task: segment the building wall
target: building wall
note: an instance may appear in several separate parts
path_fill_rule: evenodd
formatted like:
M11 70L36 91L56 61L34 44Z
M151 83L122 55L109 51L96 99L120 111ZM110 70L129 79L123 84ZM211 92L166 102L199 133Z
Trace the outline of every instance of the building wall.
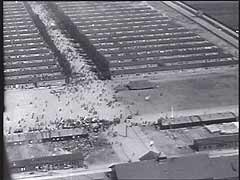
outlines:
M46 164L47 163L35 162L34 164L30 163L28 165L15 167L10 167L12 173L17 173L30 171L34 171L44 169L50 170L53 169L62 169L66 166L64 165L72 165L74 167L83 167L83 160L70 160L66 161L53 162Z
M222 142L218 144L210 144L200 145L194 144L194 148L199 151L211 150L226 149L234 148L238 148L238 143L239 145L238 141L234 141L232 142Z

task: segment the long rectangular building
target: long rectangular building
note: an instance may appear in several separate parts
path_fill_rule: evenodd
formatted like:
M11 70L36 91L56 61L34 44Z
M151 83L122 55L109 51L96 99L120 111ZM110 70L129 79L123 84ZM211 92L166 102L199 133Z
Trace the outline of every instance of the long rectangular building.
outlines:
M234 134L226 135L213 136L213 137L202 138L194 139L193 142L194 143L190 146L195 150L200 151L225 149L234 148L238 148L239 142L239 134L237 133Z
M180 179L203 180L227 180L225 179L237 180L239 177L239 171L238 167L239 159L238 161L239 155L220 156L216 157L211 157L207 154L199 154L194 154L177 157L170 157L164 160L157 161L155 160L142 161L138 162L128 163L119 164L112 166L112 179L121 180L147 180L145 179L151 180L155 179L159 180L174 179Z
M65 28L72 34L77 37L79 42L85 45L89 54L95 54L92 57L99 70L106 71L102 73L105 78L110 78L133 75L156 74L162 71L166 71L223 66L238 64L238 60L230 54L223 52L223 50L197 34L179 24L160 12L154 9L145 3L139 2L132 2L120 1L116 2L90 1L84 2L51 2L49 5L55 13L61 23L65 24Z
M230 112L223 112L225 113L220 113L206 114L189 116L185 116L173 118L168 118L159 120L160 129L172 129L188 127L206 125L215 124L231 122L236 122L238 118L234 113Z
M18 1L11 2L3 1L3 29L4 39L3 43L4 51L4 66L5 86L8 87L33 87L37 85L58 84L65 83L65 77L63 72L63 68L60 66L57 58L52 50L49 46L44 40L32 17L29 13L23 2Z

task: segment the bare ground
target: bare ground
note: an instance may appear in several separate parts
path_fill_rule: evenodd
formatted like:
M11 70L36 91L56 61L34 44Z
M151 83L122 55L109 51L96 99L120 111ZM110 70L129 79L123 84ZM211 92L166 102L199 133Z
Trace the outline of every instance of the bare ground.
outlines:
M232 74L221 74L223 75L213 76L209 75L208 77L204 76L197 76L192 79L186 79L176 80L161 82L157 83L157 88L149 90L136 90L120 91L117 96L120 102L129 106L130 111L134 113L139 110L139 115L133 117L133 119L148 118L144 120L149 121L151 117L154 118L157 116L165 115L166 113L171 111L171 105L173 108L175 113L180 112L194 112L194 110L200 110L197 112L201 114L205 113L217 111L234 111L238 109L238 79L236 75ZM151 98L147 102L145 99L147 96Z

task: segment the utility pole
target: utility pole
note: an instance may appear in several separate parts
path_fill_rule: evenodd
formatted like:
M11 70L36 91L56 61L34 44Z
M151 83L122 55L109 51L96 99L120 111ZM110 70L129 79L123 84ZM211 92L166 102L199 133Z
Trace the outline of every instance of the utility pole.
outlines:
M171 106L171 119L174 119L173 106Z
M173 106L171 106L171 116L169 122L169 130L170 134L174 136L173 132L172 131L172 126L171 122L174 118Z
M127 137L127 132L128 126L126 124L125 131L125 137Z

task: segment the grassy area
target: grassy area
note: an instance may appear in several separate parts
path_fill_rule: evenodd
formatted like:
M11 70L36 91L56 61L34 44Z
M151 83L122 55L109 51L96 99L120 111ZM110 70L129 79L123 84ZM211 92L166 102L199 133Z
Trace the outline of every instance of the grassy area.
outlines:
M182 1L185 3L189 5L195 9L200 10L202 11L216 20L229 27L234 30L238 30L239 28L239 22L238 24L239 18L239 2L237 1Z

